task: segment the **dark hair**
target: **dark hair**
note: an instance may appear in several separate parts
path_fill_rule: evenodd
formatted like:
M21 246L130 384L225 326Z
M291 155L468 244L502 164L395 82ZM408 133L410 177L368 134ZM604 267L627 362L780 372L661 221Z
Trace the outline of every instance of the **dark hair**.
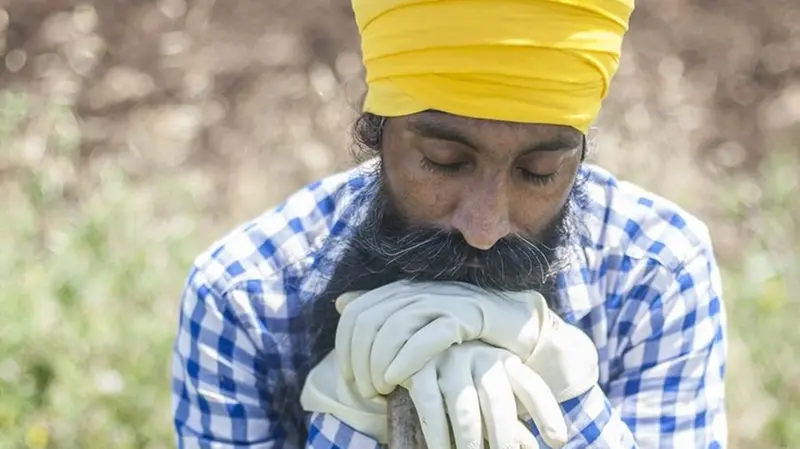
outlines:
M352 126L351 133L352 140L351 151L356 163L360 163L375 156L379 153L381 147L384 128L386 121L386 117L367 112L363 112L355 121Z

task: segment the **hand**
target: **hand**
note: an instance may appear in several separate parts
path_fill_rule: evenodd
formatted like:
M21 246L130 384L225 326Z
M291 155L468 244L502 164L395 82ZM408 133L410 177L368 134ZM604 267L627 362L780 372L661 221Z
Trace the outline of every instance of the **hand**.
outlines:
M479 342L469 342L452 346L436 356L402 384L408 390L417 411L428 448L452 448L450 429L457 449L480 448L485 437L491 449L537 449L539 446L527 426L519 420L518 403L532 417L544 440L550 447L558 448L565 444L567 437L566 423L555 397L541 378L510 352ZM345 380L341 375L335 355L331 353L309 373L301 395L301 404L305 410L331 414L353 428L385 444L388 436L385 398L381 397L367 399L360 396L353 382Z
M535 449L539 446L527 426L519 419L518 402L535 422L545 442L554 449L565 445L567 438L566 423L557 401L543 379L509 351L476 341L471 341L450 347L401 384L408 390L420 419L422 430L429 448L450 448L452 443L448 423L448 415L457 449L480 448L485 437L492 449L530 448Z
M451 345L472 340L479 340L509 350L542 377L559 402L575 397L589 390L599 379L597 351L592 341L580 330L566 323L547 307L544 297L537 292L499 293L486 291L465 283L447 282L418 283L399 281L368 292L356 292L342 295L335 304L341 316L336 337L336 352L340 368L345 379L354 381L361 396L368 398L387 393Z
M368 399L361 397L352 381L346 381L341 375L334 352L331 352L310 370L304 384L300 397L300 403L303 409L308 412L315 412L332 415L340 421L363 434L375 439L380 443L384 445L388 443L387 412L387 402L385 397L381 396Z
M549 310L541 294L534 292L510 293L496 293L483 290L466 283L450 282L417 283L405 280L392 283L370 291L345 294L337 300L336 306L341 316L336 335L336 351L344 377L348 380L354 380L360 394L367 398L389 393L394 387L420 369L435 356L453 344L479 339L496 346L508 349L525 361L533 352L546 314Z

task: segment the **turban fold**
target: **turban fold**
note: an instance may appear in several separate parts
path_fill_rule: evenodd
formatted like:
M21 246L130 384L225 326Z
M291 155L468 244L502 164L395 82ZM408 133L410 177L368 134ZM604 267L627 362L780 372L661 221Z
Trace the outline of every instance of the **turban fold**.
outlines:
M634 0L351 0L361 38L363 62L366 69L368 91L363 110L384 116L400 116L431 109L469 117L517 122L568 125L586 133L599 112L601 103L607 94L610 82L618 67L622 44L634 6Z

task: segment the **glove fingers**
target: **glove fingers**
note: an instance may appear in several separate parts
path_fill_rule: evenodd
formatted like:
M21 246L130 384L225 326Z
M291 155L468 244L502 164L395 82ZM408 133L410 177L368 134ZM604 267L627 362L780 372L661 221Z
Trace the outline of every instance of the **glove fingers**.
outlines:
M352 364L352 346L356 319L361 315L362 309L374 302L378 296L366 294L360 297L361 302L354 302L347 308L340 311L340 317L335 337L335 350L340 371L343 378L348 381L354 381L354 374ZM337 299L337 308L339 307Z
M440 367L439 386L447 407L447 411L457 449L483 449L483 424L479 396L472 374L470 364L471 359L451 351L444 360Z
M422 431L429 448L451 448L451 441L444 403L437 379L436 364L429 363L405 383L418 415Z
M445 315L435 319L405 339L401 349L393 358L386 370L384 376L386 383L390 385L395 385L407 378L419 369L429 360L456 343L460 343L462 339L459 333L459 324L449 316ZM402 312L392 318L393 322L401 323L405 320L407 315ZM387 332L392 332L393 328L386 326Z
M415 339L421 329L430 324L435 317L425 313L406 313L411 309L419 308L411 305L389 317L374 336L370 357L371 380L374 388L379 394L386 395L390 393L396 385L407 379L433 358L438 352L433 352L410 354L414 357L411 362L401 359L397 364L403 369L393 377L391 383L386 377L390 372L390 368L395 361L404 356L401 351L408 341L407 336L412 335L411 340ZM398 329L403 329L399 333Z
M347 309L359 314L373 305L406 290L410 284L410 281L404 280L399 280L368 291L358 291L346 292L339 296L335 301L336 310L341 314Z
M399 281L368 292L355 292L342 294L336 301L336 307L341 316L337 328L335 343L338 362L342 376L347 380L354 380L354 375L351 363L351 353L356 321L364 312L373 306L392 297L406 285L407 281Z
M487 435L490 448L519 449L519 443L516 438L516 429L513 424L518 422L518 417L514 395L503 365L499 359L493 357L473 362L481 364L487 368L479 370L476 376L482 413L487 430Z
M531 416L541 434L544 441L552 448L559 448L566 444L568 438L566 424L562 411L551 390L540 376L521 362L517 357L507 357L505 364L506 371L514 392L519 400Z
M398 297L381 302L366 310L354 321L350 359L357 389L366 398L376 397L378 393L373 385L370 365L372 350L376 335L385 324L389 317L395 314L401 309L416 301L416 297L404 298ZM410 328L402 322L400 326L394 326L391 330L399 340L405 340L416 332L416 328ZM394 354L390 354L394 360Z
M335 301L335 307L340 316L342 315L345 307L366 293L366 291L349 291L351 292L346 292L339 296Z
M479 303L484 319L482 333L480 339L488 343L508 350L524 359L529 357L533 350L541 329L541 310L547 308L546 301L541 294L531 291L521 292L501 292L486 294Z
M521 421L517 420L516 433L517 440L519 443L521 449L540 449L540 445L539 445L530 428L526 424Z

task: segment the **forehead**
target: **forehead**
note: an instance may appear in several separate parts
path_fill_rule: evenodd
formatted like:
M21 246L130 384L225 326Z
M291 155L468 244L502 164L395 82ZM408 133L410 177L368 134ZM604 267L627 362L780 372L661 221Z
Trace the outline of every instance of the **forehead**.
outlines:
M538 141L559 142L566 146L577 146L581 144L584 135L576 129L569 126L548 124L530 123L522 123L474 118L455 115L439 111L429 110L402 117L401 121L405 128L413 132L425 133L429 131L443 131L460 134L466 137L484 140L518 140L532 142Z

